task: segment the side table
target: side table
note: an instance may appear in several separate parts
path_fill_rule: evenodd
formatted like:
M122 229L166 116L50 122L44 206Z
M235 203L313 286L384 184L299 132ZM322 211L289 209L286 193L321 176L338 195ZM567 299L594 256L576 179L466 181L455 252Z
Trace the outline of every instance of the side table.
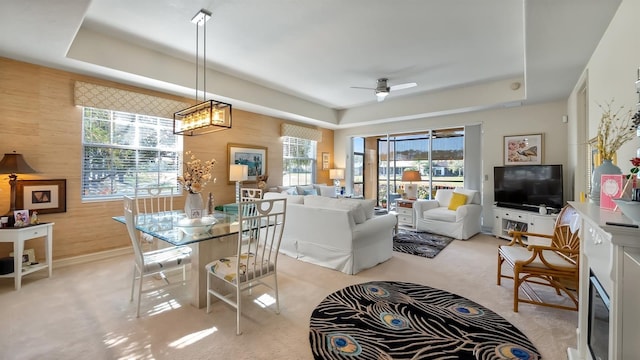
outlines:
M0 229L0 242L9 242L13 243L14 261L14 272L0 276L0 278L14 278L15 290L20 290L22 277L31 273L48 268L48 277L52 277L52 257L53 223L43 223L41 224L15 228L4 228ZM44 245L45 249L45 262L33 265L23 269L21 260L24 252L24 241L44 237L45 239Z
M415 227L415 221L413 205L416 200L398 199L396 201L396 211L398 214L398 221L399 225L403 225L412 227Z

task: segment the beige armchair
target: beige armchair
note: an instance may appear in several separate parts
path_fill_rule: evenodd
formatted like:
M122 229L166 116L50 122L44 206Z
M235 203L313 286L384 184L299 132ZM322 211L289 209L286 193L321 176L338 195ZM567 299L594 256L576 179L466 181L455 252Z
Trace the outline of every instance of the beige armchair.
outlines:
M419 200L414 203L414 215L416 219L416 226L417 230L426 231L437 234L451 237L461 240L466 240L481 231L481 219L482 207L480 204L480 196L478 191L457 188L455 189L441 189L437 190L434 200Z

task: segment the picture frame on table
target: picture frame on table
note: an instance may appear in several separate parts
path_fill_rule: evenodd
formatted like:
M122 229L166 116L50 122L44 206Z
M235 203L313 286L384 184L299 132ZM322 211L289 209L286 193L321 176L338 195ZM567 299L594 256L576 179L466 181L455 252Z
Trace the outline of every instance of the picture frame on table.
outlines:
M66 212L66 179L56 179L52 180L18 180L16 184L16 208L27 209L33 211L37 211L38 214L57 213Z
M267 172L267 168L268 148L263 146L251 145L232 143L228 143L227 147L228 153L228 164L230 165L239 164L248 166L248 180L242 182L245 183L256 183L258 180L258 176L264 176ZM227 179L231 178L229 175L230 166L227 166ZM228 180L228 184L235 184L235 182Z
M22 259L21 263L24 265L30 265L36 263L35 250L33 249L25 249L23 252ZM14 257L14 251L9 254L10 257Z
M504 165L529 165L542 164L544 144L543 143L543 134L526 134L524 135L516 135L504 136Z

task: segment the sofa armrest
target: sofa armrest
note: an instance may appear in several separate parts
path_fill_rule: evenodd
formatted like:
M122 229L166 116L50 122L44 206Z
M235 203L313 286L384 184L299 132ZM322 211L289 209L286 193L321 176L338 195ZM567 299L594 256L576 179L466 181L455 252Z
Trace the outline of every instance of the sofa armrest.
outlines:
M416 218L423 219L423 215L424 211L440 207L439 202L436 200L418 200L413 203L414 214Z
M397 221L396 215L391 214L382 215L376 216L368 220L363 223L355 225L353 233L354 239L361 238L368 235L380 233L382 231L388 231L391 235L391 231L395 228Z
M482 206L478 204L472 204L463 205L459 206L456 210L456 222L468 217L480 218L482 211Z

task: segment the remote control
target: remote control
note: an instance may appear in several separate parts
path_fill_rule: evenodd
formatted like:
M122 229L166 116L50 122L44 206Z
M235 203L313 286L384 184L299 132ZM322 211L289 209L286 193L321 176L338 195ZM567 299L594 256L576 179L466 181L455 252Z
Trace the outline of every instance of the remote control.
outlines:
M620 223L607 221L606 224L606 225L610 225L619 226L635 228L639 228L639 225L635 224L624 223Z

